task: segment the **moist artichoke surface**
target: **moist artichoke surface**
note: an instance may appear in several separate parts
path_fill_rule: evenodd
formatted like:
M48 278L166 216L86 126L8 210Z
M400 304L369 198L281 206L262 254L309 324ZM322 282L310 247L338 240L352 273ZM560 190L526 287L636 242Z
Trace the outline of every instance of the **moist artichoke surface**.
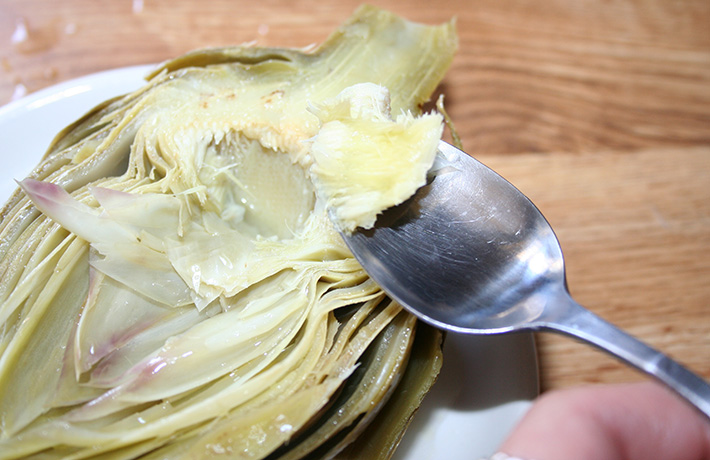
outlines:
M163 64L140 90L99 106L59 134L43 159L3 208L0 233L0 458L359 458L388 458L441 366L440 334L417 322L370 280L348 251L327 215L329 211L344 230L371 225L378 211L406 199L421 184L441 133L441 116L420 113L451 61L456 42L453 24L424 27L368 5L361 8L324 43L312 51L247 46L197 51Z

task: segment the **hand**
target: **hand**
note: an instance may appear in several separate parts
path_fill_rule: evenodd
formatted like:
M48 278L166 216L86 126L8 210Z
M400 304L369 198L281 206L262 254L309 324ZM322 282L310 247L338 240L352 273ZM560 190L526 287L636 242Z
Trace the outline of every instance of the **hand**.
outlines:
M710 422L664 387L652 382L595 386L549 392L540 397L502 446L500 450L513 457L535 460L649 460L653 459L686 460L710 460Z

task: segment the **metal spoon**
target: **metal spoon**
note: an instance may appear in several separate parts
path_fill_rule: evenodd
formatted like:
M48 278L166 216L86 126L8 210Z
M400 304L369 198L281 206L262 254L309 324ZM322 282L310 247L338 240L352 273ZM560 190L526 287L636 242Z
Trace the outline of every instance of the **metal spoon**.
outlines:
M346 243L367 272L389 295L422 320L442 329L471 334L493 334L527 330L559 332L589 342L663 382L710 418L710 387L705 381L665 355L629 335L587 310L572 299L566 285L563 256L559 243L550 225L531 201L501 176L460 150L441 141L436 161L429 174L428 183L406 202L379 215L375 228L342 235Z

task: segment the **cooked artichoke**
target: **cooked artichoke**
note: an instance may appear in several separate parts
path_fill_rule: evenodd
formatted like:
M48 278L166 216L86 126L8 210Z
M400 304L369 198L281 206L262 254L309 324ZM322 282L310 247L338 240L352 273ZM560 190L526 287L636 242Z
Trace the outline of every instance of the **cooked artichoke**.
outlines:
M0 231L0 458L353 458L388 458L441 366L440 333L418 323L370 280L348 251L328 216L344 231L373 224L377 212L406 199L422 184L441 133L442 116L420 112L450 64L456 41L453 23L424 27L368 5L361 8L321 46L312 51L243 46L194 52L163 64L137 92L104 103L60 133L45 156L3 209ZM357 450L345 448L357 438Z

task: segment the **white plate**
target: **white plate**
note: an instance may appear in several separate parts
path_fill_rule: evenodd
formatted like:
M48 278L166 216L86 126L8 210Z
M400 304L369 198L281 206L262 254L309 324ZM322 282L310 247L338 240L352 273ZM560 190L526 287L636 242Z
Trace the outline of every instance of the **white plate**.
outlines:
M526 334L486 337L475 337L449 334L446 341L444 367L438 381L420 409L395 456L395 460L429 460L434 458L452 460L472 460L492 454L498 445L529 406L538 391L538 380L535 348L532 335ZM15 181L24 178L39 160L55 135L64 127L104 100L139 88L151 66L136 66L98 73L63 83L40 91L0 108L0 160L4 166L0 172L0 201L8 197L16 187Z

